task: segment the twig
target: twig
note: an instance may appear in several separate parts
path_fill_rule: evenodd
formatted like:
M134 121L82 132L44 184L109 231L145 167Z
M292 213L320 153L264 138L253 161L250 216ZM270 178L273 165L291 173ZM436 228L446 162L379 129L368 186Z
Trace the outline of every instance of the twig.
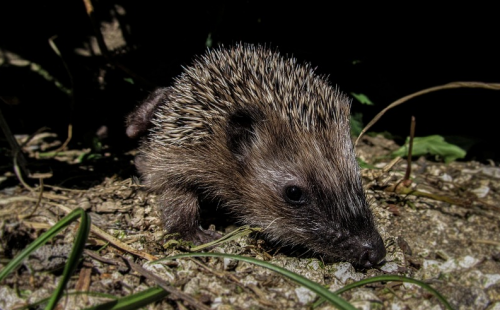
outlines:
M65 191L77 193L85 193L89 190L84 190L74 189L66 188L47 184L45 187L52 188L54 190Z
M0 109L0 126L8 142L11 149L11 153L14 159L14 164L18 163L25 174L27 175L30 173L27 169L27 162L17 141L14 137ZM3 98L0 97L4 102ZM17 176L17 171L16 174Z
M385 108L374 117L364 128L359 135L355 142L355 147L359 141L366 131L374 125L386 112L392 108L397 106L415 97L435 91L440 90L446 89L461 88L483 88L493 90L500 90L500 84L491 83L473 82L454 82L439 86L428 88L401 98L399 100L395 101Z
M51 128L45 126L38 129L33 133L31 134L23 141L22 142L20 146L21 149L27 145L34 137L43 132Z
M17 156L14 156L13 161L14 171L16 176L22 185L27 189L32 192L35 190L27 184L24 180L22 176L22 174L19 168L17 160Z
M128 270L131 268L125 264L122 260L116 259L111 259L105 258L99 255L96 252L86 249L85 248L84 253L87 255L96 260L107 264L116 266L120 268L124 268Z
M85 292L89 291L91 280L92 268L91 268L84 266L80 271L77 282L75 286L75 290L78 291L83 291ZM86 295L82 295L82 297L83 303L87 304L88 302L88 296Z
M382 168L382 173L384 174L388 172L401 160L402 160L402 158L398 156L393 159L387 164Z
M40 65L36 63L32 62L30 62L30 69L35 72L42 76L42 77L48 81L49 81L53 82L56 87L65 94L70 96L72 93L72 89L67 88L58 80L54 77L48 72Z
M198 260L194 258L190 258L191 261L206 271L209 272L219 278L224 280L228 280L229 279L239 285L241 285L241 283L238 278L234 275L228 272L224 271L218 272L210 268Z
M410 136L408 153L407 162L407 166L404 178L403 179L404 184L408 187L411 183L410 179L411 171L411 166L412 168L411 162L413 145L413 141L415 132L415 118L416 117L412 116L411 121Z
M500 246L500 242L495 241L491 240L478 239L474 239L476 240L473 240L473 242L485 244L497 246Z
M64 150L67 146L71 140L72 138L72 123L69 123L68 126L68 133L67 138L63 144L58 148L55 150L51 152L56 154L54 155L55 157L57 154L58 153Z
M148 253L141 251L135 249L122 242L116 238L113 237L96 226L92 225L91 228L91 232L103 239L107 241L116 247L121 249L132 254L146 259L149 261L153 261L159 259L156 257Z
M40 178L40 190L39 194L38 199L35 206L30 214L29 214L25 217L28 218L32 216L35 213L39 206L43 196L44 187L43 178Z
M73 77L69 68L62 55L53 40L58 36L54 36L49 39L49 44L53 50L56 54L61 60L69 77L70 81L70 91L68 94L70 98L70 113L68 127L68 133L67 138L65 141L55 152L66 149L67 145L68 145L72 138L72 128L74 109L75 104L74 93L74 82Z
M393 192L402 195L413 195L413 196L429 198L435 200L445 202L452 204L459 205L463 207L470 207L473 201L464 199L460 199L429 193L411 189L411 188L403 186L402 182L398 182L395 186L391 186L387 187L384 191L389 192ZM485 203L480 204L490 210L500 211L500 207Z

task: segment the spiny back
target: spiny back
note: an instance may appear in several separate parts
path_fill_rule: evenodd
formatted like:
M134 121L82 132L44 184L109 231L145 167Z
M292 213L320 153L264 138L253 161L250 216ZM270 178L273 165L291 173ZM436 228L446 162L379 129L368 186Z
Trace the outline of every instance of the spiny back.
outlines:
M256 107L264 113L275 113L285 119L290 121L290 125L306 130L315 130L328 128L334 126L344 126L348 123L350 104L348 99L328 82L326 77L315 74L309 64L298 64L295 58L285 58L276 52L261 46L247 45L238 45L229 49L221 48L210 50L203 56L196 59L192 66L185 68L183 73L177 78L165 104L160 105L153 119L154 126L153 131L159 133L153 135L156 142L163 144L174 144L195 143L211 133L211 127L223 123L230 113L242 107Z

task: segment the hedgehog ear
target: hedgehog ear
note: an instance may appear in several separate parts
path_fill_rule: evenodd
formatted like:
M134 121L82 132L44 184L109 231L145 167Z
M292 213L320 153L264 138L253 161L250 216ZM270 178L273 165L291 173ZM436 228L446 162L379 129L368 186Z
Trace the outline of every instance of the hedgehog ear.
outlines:
M243 161L246 156L247 151L252 142L252 138L254 135L256 126L263 118L261 111L244 108L234 111L229 117L226 129L227 137L227 144L230 151L235 155L238 160Z
M126 127L127 125L126 133L129 138L136 138L140 136L146 132L151 126L151 120L153 116L159 105L163 104L167 97L169 92L170 92L170 88L158 88L153 92L137 107L126 118Z

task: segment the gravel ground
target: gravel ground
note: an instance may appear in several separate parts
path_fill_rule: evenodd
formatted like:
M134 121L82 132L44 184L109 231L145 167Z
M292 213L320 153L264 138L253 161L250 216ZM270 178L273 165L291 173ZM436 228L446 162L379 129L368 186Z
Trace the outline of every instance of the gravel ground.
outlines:
M250 264L229 259L209 258L180 259L162 264L151 264L147 261L188 251L189 245L171 239L161 228L155 208L155 196L144 193L134 181L118 173L119 167L131 167L130 157L115 157L108 154L106 168L117 170L101 180L98 176L98 164L74 165L71 178L85 175L79 189L46 179L43 197L35 210L41 186L31 191L16 183L12 173L5 173L1 180L0 201L0 268L70 210L80 207L89 213L94 224L81 264L69 284L67 292L84 291L106 293L120 298L156 285L150 274L192 298L170 297L151 305L146 309L309 309L318 298L314 293L277 273ZM349 262L325 263L320 259L276 248L254 233L214 247L209 251L243 255L267 261L297 273L328 288L333 291L358 280L384 274L399 275L425 281L442 294L457 309L500 309L500 232L499 222L500 168L473 162L438 163L421 158L412 163L411 185L402 188L402 182L407 164L404 160L398 161L389 169L363 169L363 177L369 199L388 252L385 265L369 270L355 270ZM76 228L74 224L37 251L19 269L0 284L0 309L15 309L48 297L55 288L73 241ZM416 285L399 282L372 283L340 295L360 309L445 309L436 298ZM391 159L386 156L397 147L392 141L379 137L366 137L357 149L358 157L379 168L386 168ZM67 309L77 309L111 300L94 294L81 294L64 297L60 302ZM235 225L215 223L214 229L225 233L234 229ZM85 150L66 156L59 156L59 160L71 163ZM318 309L334 309L324 302ZM128 265L127 261L137 264L138 268ZM31 145L31 156L36 149Z

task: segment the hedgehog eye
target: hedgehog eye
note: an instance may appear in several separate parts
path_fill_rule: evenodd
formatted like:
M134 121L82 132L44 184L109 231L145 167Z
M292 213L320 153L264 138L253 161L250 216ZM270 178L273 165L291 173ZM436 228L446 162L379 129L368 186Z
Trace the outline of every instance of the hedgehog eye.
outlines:
M298 204L303 203L305 199L304 194L301 188L296 186L289 186L285 188L285 199L290 203L294 204Z

